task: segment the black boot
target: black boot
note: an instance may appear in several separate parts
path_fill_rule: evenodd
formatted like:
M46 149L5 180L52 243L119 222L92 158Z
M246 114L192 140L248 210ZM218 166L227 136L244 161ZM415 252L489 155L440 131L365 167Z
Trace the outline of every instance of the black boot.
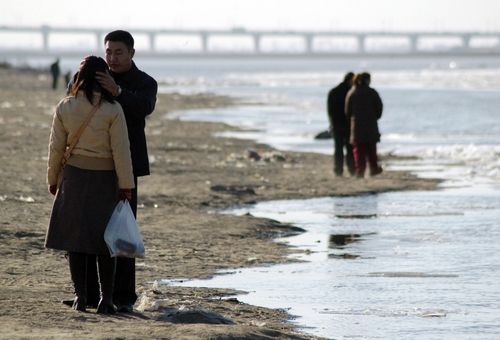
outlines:
M86 280L87 302L87 308L91 308L96 309L98 305L100 298L100 291L98 279L97 268L97 264L96 255L87 254ZM61 303L69 307L73 306L75 299L74 297L70 299L62 299Z
M72 307L74 310L85 312L87 303L87 287L86 278L87 262L87 258L86 254L81 253L69 252L68 255L69 264L71 276L73 282L75 293L75 298Z
M98 305L97 313L104 314L113 314L117 312L113 304L113 293L115 273L116 264L116 260L107 255L98 255L98 264L99 280L101 292L101 298Z

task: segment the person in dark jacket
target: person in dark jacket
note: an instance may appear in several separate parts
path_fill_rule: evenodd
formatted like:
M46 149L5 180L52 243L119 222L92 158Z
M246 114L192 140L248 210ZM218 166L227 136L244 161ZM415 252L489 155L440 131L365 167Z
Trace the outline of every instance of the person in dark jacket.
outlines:
M381 173L382 169L378 164L376 144L380 141L380 134L377 121L381 118L383 109L383 103L377 91L370 87L371 77L369 73L362 73L357 75L354 80L354 86L349 92L346 99L345 113L347 118L350 123L350 142L353 147L353 151L357 177L364 177L366 166L366 161L368 160L371 175L373 176Z
M55 90L57 89L59 80L60 72L60 64L59 66L60 61L59 58L57 58L54 63L53 62L50 66L50 71L52 78L52 89Z
M132 198L129 203L136 217L137 211L137 197L138 177L150 175L149 163L145 133L146 117L152 113L155 107L157 91L157 82L150 76L137 68L133 60L135 52L133 37L128 31L118 30L108 33L104 38L106 58L106 62L109 68L109 72L97 72L96 77L103 89L109 91L118 103L122 106L126 121L130 146L135 187L132 191ZM118 312L132 312L137 296L135 289L135 259L118 257L117 259L113 300ZM87 304L91 307L95 307L98 296L97 269L90 265L87 269ZM73 300L63 300L64 304L71 305Z
M349 122L346 117L344 112L345 106L345 99L348 92L352 85L354 73L348 72L345 76L343 81L334 88L329 91L327 102L327 108L330 125L330 131L332 132L334 141L334 174L342 177L344 168L344 159L348 170L351 175L355 174L354 160L353 156L352 147L349 143ZM346 154L344 158L344 147L346 151Z
M125 116L128 130L135 183L135 187L132 191L132 199L130 203L135 216L137 212L137 177L149 175L150 171L145 132L146 117L152 113L155 107L158 86L156 81L143 71L139 70L132 59L135 53L133 36L128 32L121 30L109 32L104 38L106 58L110 73L98 73L97 78L103 88L111 92L122 106ZM127 258L118 258L116 272L114 296L113 300L119 312L132 312L133 306L137 299L137 295L135 291L135 259Z

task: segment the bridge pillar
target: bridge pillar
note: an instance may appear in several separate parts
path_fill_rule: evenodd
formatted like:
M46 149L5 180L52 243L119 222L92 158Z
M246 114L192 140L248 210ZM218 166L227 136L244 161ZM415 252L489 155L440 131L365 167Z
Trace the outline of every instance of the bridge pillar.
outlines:
M104 39L105 35L104 32L98 31L95 32L96 40L96 51L104 51Z
M359 53L363 54L366 53L366 42L367 36L363 34L361 34L357 36L358 45L358 49Z
M202 32L201 35L201 40L202 46L201 46L203 54L209 52L208 42L209 36L209 34L205 32Z
M311 34L306 34L305 36L304 34L305 48L305 53L308 54L314 53L313 52L313 46L314 36Z
M462 43L462 47L465 48L469 48L470 46L470 42L472 38L472 35L468 34L465 34L461 36Z
M156 33L152 32L151 32L148 34L149 38L149 45L151 53L156 51Z
M260 54L261 52L261 38L262 38L260 34L252 34L253 39L254 43L254 50L256 54Z
M409 50L410 53L414 53L417 52L418 48L418 43L419 39L418 35L412 34L408 36Z
M46 25L45 25L41 27L43 49L45 52L49 51L49 43L50 27Z

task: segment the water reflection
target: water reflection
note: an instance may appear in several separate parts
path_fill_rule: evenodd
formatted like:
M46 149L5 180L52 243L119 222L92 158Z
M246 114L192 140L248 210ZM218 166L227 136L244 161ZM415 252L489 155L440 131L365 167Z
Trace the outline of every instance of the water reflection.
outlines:
M354 248L348 245L362 241L364 236L376 233L358 233L353 230L359 230L359 223L364 224L364 220L376 219L379 215L378 199L378 195L364 195L360 196L346 197L341 200L333 200L333 207L331 217L333 222L340 220L352 220L351 229L353 232L330 234L328 238L328 259L353 260L365 258L358 253L352 251ZM332 226L338 230L340 226L337 222Z
M329 236L329 248L335 249L336 248L342 248L346 245L351 243L356 242L361 238L361 234L333 234Z
M333 234L329 235L328 248L332 250L332 252L328 254L328 258L339 259L357 259L361 257L360 255L348 252L343 252L347 248L351 248L347 245L357 242L362 241L363 236L376 234L374 233L370 233L362 234L353 233L349 234Z
M268 267L256 267L235 270L235 275L219 275L208 281L182 282L183 286L221 287L247 291L248 294L236 296L239 301L274 308L287 308L291 314L299 316L296 320L308 332L329 338L432 339L450 338L464 340L480 334L483 339L497 339L500 332L499 314L500 306L500 264L498 254L500 199L498 192L479 192L462 189L447 189L433 192L400 192L372 195L264 202L237 210L238 214L250 213L255 216L274 219L299 226L308 232L284 239L290 246L305 250L300 259L306 261ZM369 215L377 215L372 218L363 218Z
M376 218L377 216L377 214L335 214L335 217L342 219L365 219Z
M360 255L353 254L349 253L345 253L339 254L331 253L333 254L328 254L328 258L341 259L355 259L360 258Z
M365 219L373 219L379 217L378 195L374 194L366 194L368 195L345 197L341 200L333 200L332 219L350 219L354 220Z

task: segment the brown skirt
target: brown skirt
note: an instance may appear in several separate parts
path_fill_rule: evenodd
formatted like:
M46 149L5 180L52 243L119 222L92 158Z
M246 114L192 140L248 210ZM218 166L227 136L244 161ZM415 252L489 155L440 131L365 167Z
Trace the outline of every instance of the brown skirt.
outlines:
M88 170L66 165L64 169L62 186L56 195L46 236L45 247L53 249L90 254L110 255L104 240L104 232L113 211L118 201L118 190L117 177L114 170Z

